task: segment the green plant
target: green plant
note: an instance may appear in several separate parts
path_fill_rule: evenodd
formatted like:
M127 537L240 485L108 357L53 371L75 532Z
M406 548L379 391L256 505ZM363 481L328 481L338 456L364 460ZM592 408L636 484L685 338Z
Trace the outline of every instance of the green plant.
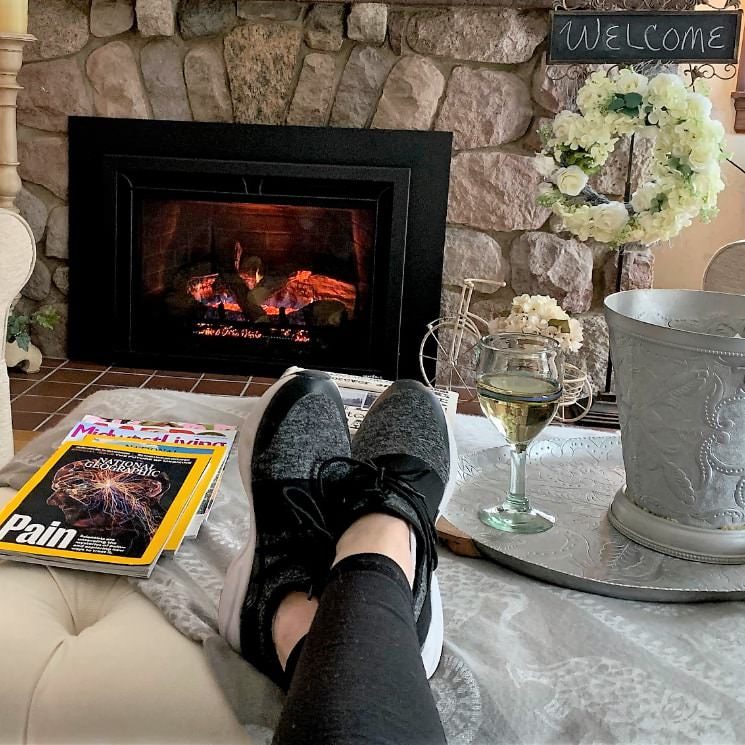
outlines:
M6 341L11 342L15 341L22 350L27 351L31 340L30 333L33 326L49 329L53 329L56 324L60 319L59 313L53 307L43 307L30 315L23 314L12 310L8 319L8 323Z

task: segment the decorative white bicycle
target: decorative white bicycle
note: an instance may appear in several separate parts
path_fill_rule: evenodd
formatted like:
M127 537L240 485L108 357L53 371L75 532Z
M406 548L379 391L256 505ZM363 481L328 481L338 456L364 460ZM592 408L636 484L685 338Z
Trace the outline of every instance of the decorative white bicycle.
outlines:
M489 321L471 311L470 307L474 291L493 293L505 286L504 282L478 278L465 278L463 282L459 303L455 315L441 317L429 323L421 343L419 355L421 373L424 381L431 387L444 388L458 392L460 400L468 401L476 400L476 378L477 346L480 338L489 333ZM592 385L587 374L573 364L565 363L563 393L556 416L556 420L566 423L576 422L585 416L591 408L593 397Z

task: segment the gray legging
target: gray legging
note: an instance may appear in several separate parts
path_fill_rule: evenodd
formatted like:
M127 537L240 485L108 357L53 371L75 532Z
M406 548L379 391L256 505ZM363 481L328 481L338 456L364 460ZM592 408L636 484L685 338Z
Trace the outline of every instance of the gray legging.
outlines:
M288 662L287 671L291 679L287 702L273 740L275 745L444 745L446 740L422 662L412 606L412 594L404 573L394 561L379 554L361 554L347 557L333 568L309 633L294 649Z

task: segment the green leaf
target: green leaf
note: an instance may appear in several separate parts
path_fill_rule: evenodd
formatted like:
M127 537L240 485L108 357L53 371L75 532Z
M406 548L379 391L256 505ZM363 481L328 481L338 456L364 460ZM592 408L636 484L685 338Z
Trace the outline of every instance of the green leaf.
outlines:
M551 319L548 321L548 325L557 329L562 333L570 333L570 328L569 321L565 319Z
M53 329L60 318L59 314L56 309L49 307L43 307L31 316L31 323L46 329Z
M27 315L13 312L9 315L6 337L6 341L10 342L16 341L19 347L27 352L30 342L30 331L32 326L37 326L42 328L51 329L59 322L60 318L58 311L55 308L46 306L41 308L31 315Z
M619 95L615 95L608 105L608 109L611 111L618 111L624 108L625 104L625 98Z
M678 171L682 175L686 178L690 178L693 172L693 171L689 165L685 163L680 159L676 157L671 156L668 160L668 165L673 169Z
M567 166L576 165L586 172L589 172L594 166L594 162L591 156L586 152L582 150L568 151L563 159L563 165Z
M643 101L642 97L639 93L634 92L625 94L624 98L625 104L625 108L638 110L641 105Z
M20 335L24 334L28 335L28 333L30 322L30 317L26 315L17 313L10 313L8 321L8 325L6 339L8 341L12 341Z
M27 331L25 331L20 333L15 336L15 340L19 348L24 351L28 351L30 343L30 337Z

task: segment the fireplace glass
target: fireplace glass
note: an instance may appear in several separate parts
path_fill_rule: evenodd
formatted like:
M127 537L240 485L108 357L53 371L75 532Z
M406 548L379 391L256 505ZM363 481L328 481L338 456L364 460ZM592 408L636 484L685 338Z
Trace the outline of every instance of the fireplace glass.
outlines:
M371 287L376 230L376 209L368 203L355 206L326 203L322 206L292 203L185 200L145 197L141 202L134 244L139 244L133 285L141 295L136 299L133 329L138 348L151 352L163 347L164 339L181 349L208 344L217 355L240 346L240 353L302 362L322 358L331 365L363 355L369 343L372 303Z

